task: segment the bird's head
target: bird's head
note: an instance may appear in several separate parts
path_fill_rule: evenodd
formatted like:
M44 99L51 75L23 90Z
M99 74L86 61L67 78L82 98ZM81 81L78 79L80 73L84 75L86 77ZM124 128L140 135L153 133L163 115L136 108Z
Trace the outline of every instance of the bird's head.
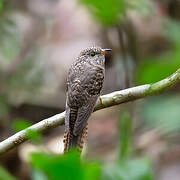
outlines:
M90 47L92 48L88 48L82 51L81 50L80 57L86 59L86 61L89 61L91 63L97 65L95 64L100 65L104 65L105 59L105 54L111 51L111 49L103 49L99 47Z

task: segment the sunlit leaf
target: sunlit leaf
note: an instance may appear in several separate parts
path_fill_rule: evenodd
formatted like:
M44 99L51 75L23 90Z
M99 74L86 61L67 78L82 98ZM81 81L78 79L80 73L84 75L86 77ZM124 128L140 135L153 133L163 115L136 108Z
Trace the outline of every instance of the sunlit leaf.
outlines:
M79 153L75 152L71 152L64 155L60 155L40 154L32 154L31 157L31 163L33 167L43 172L49 179L54 180L64 179L71 180L71 179L76 180L91 180L91 179L95 180L99 178L100 173L100 169L98 165L99 164L93 163L83 162L81 161Z

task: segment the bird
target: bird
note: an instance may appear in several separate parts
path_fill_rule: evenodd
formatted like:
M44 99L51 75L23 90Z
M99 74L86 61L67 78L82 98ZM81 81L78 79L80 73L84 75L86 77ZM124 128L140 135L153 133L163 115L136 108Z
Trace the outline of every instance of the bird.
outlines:
M84 142L87 136L88 124L87 122L90 116L94 109L96 102L98 99L103 85L105 73L105 54L111 51L111 49L103 49L100 47L90 47L81 51L77 58L72 64L69 70L67 79L66 94L66 109L65 120L64 145L64 153L72 149L76 149L81 152L82 151Z

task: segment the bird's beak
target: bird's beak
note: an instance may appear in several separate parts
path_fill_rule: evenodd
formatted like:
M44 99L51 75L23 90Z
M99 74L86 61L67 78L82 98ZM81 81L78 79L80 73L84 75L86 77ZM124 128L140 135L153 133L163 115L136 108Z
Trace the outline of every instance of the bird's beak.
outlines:
M112 51L112 49L102 49L101 54L104 55Z

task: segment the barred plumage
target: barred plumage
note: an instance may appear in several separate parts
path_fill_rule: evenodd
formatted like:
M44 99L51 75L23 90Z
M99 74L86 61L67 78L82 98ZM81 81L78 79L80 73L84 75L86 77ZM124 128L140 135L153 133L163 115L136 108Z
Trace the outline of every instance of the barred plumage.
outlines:
M64 148L64 152L65 152L73 148L75 148L81 151L85 140L87 135L87 121L93 110L103 85L105 68L104 67L105 55L104 57L106 51L109 51L109 49L102 49L99 47L91 47L93 48L88 48L82 51L76 61L72 64L68 74L67 85L66 113L65 120Z

